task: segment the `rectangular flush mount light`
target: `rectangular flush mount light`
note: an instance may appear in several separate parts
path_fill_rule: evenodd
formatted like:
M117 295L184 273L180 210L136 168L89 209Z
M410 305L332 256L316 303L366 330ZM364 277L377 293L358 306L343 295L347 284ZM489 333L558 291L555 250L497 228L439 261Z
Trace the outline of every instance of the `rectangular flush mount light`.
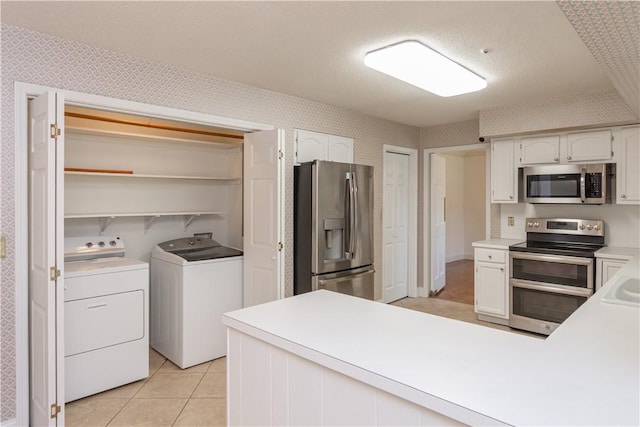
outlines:
M405 41L370 52L365 55L364 64L369 67L443 97L448 97L481 90L487 86L486 80L433 50L417 41Z

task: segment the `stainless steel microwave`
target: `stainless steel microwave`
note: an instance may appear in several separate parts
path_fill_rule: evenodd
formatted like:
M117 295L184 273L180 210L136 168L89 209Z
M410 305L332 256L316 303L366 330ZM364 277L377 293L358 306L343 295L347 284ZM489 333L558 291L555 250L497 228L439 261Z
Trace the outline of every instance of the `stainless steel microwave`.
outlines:
M610 204L612 200L615 186L615 164L608 163L592 164L556 165L529 167L523 168L524 202L529 203L570 204Z

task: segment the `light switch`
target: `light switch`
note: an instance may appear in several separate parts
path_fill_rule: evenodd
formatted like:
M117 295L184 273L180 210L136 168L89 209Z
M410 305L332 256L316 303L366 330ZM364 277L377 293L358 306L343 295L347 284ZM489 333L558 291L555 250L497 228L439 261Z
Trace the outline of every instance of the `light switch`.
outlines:
M508 225L509 227L513 227L514 225L514 217L512 216L508 216Z

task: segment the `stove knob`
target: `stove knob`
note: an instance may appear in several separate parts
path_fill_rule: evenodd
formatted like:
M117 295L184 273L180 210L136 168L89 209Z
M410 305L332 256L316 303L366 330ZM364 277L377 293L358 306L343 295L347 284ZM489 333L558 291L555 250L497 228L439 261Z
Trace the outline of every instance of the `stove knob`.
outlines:
M538 223L540 222L535 222L534 225L535 228L538 228L540 224Z
M104 241L100 241L98 244L99 247L102 248L106 245L105 244Z
M580 230L584 230L585 229L585 225L584 224L580 224L579 227Z
M590 224L589 223L586 227L589 231L593 229L593 226Z
M596 224L597 225L594 225L593 229L596 231L600 230L600 226Z
M114 247L118 244L116 242L115 240L111 240L109 243L109 246Z
M88 248L94 247L92 246L95 245L91 242L89 242L84 245Z
M533 222L528 222L527 225L528 229L529 228L533 227Z

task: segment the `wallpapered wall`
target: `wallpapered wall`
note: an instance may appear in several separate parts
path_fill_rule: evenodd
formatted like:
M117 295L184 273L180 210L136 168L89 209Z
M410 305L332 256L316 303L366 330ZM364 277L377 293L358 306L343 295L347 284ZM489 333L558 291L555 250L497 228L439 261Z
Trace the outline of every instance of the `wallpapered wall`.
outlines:
M15 324L15 216L14 81L30 83L245 120L270 124L286 130L286 212L292 213L292 173L293 129L298 128L352 137L356 140L355 161L375 166L375 230L381 230L382 174L382 145L389 144L423 149L477 143L478 137L522 133L562 128L636 122L638 118L624 100L638 94L627 87L615 86L626 94L624 99L615 91L553 100L534 105L514 106L479 112L479 120L420 129L374 118L339 108L159 64L3 24L1 28L1 91L0 202L0 230L7 239L7 256L0 265L0 367L2 380L0 386L0 423L16 418ZM608 15L620 18L628 15L625 9L600 6L595 2L558 2L571 22L599 61L615 63L617 52L595 42L602 35L601 27L610 27ZM418 229L418 283L422 284L422 198L420 196ZM500 237L500 205L491 204L491 237ZM285 262L287 295L292 294L292 253L288 250ZM286 218L286 248L292 248L292 217L290 213ZM382 260L381 237L377 231L375 253L378 272ZM419 194L422 194L423 153L419 154ZM376 299L381 297L380 274L376 274ZM609 74L613 81L621 80L618 72L609 68ZM627 39L614 39L614 46L629 45ZM628 69L637 73L633 60ZM594 37L591 43L585 37L590 34Z
M382 178L383 143L416 148L419 142L419 129L286 95L256 88L92 47L7 25L2 25L2 129L1 161L3 166L1 174L1 218L2 234L7 236L7 257L1 263L1 333L2 345L1 355L0 422L16 418L15 393L15 269L14 236L15 231L14 108L14 81L18 81L193 111L273 125L286 131L286 215L285 263L287 296L292 294L292 249L293 128L299 128L351 137L355 139L355 156L356 162L375 166L375 230L381 230ZM375 257L377 271L381 271L381 235L375 233ZM381 297L381 274L376 275L376 299Z

